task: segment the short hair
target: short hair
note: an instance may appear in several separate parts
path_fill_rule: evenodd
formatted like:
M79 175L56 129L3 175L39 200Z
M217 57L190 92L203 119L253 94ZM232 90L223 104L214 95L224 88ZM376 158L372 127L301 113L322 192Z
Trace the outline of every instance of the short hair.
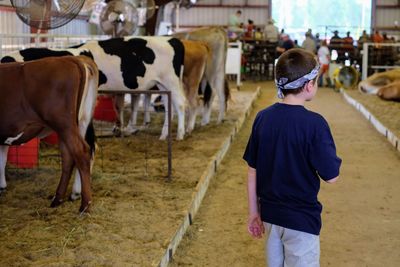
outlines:
M238 14L242 14L242 11L241 10L237 10L236 13Z
M278 59L275 69L275 79L278 80L281 78L286 78L288 79L287 83L291 82L298 79L303 76L311 72L317 65L317 61L315 57L312 53L300 48L294 48L288 50L281 55ZM303 89L305 84L300 87L295 89L283 89L282 92L284 95L291 94L296 94L300 93ZM315 77L314 81L317 79Z

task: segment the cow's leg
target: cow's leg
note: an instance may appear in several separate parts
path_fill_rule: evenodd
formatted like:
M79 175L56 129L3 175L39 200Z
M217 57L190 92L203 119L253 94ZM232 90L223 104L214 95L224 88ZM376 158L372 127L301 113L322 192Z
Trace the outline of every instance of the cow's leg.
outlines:
M171 91L171 96L172 104L177 113L178 119L178 127L176 140L181 140L184 138L185 128L184 123L185 125L185 97L181 86L179 82L171 83L169 87L159 84L161 90L167 90L167 88L174 88ZM168 106L167 101L164 101L165 109L165 116L164 123L161 136L160 135L160 140L165 140L168 135ZM164 95L163 98L165 100L168 98Z
M90 167L90 173L92 173L94 163L95 151L95 136L93 124L85 121L81 121L79 127L81 136L84 137L90 148L90 160L91 158ZM70 196L70 200L73 201L79 199L81 195L81 179L79 171L75 171L75 178L74 183L72 187L72 192Z
M151 95L149 94L144 94L144 103L143 101L144 109L144 120L143 124L145 125L149 125L151 121L150 112L151 99Z
M195 79L191 80L185 80L185 89L187 93L187 97L189 105L188 105L186 109L187 111L187 123L186 132L190 134L193 130L195 126L196 119L198 106L198 89L200 82L199 80L193 80Z
M217 89L218 100L219 104L219 113L217 121L217 123L221 123L224 120L226 108L226 101L227 101L225 93L225 78L226 80L225 75L224 73L220 73L217 77L215 88Z
M211 91L211 93L209 103L207 103L204 105L202 119L201 125L203 126L209 124L211 115L212 108L212 104L214 100L215 96L214 92Z
M73 169L74 165L73 158L72 158L67 145L66 144L69 140L64 139L58 132L60 140L59 145L59 146L61 154L62 164L62 171L60 180L54 197L50 206L53 207L59 206L63 201Z
M89 146L85 142L78 132L78 130L74 130L68 134L68 136L64 137L66 141L65 142L66 151L62 153L63 159L63 175L60 181L59 187L58 187L55 199L62 199L65 194L66 188L68 184L69 178L71 174L73 165L75 165L80 173L81 181L81 205L79 211L81 212L85 211L89 211L89 206L91 202L92 198L91 194L90 177L90 159ZM64 157L66 158L64 161ZM68 175L69 170L69 177Z
M124 126L124 116L123 112L124 104L124 95L122 94L117 94L119 95L115 95L113 99L114 105L115 108L118 115L117 118L113 131L116 136L120 136L123 130Z
M0 193L1 193L6 190L7 185L6 183L5 170L7 159L7 157L9 146L0 146Z
M138 131L137 124L137 116L139 108L140 96L140 95L135 94L131 94L131 114L130 119L126 128L126 131L131 134L134 133Z

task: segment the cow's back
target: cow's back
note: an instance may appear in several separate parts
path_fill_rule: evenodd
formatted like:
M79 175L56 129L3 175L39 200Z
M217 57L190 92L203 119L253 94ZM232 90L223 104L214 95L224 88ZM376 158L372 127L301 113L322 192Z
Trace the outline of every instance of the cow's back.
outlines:
M106 78L106 83L102 84L100 89L133 89L146 90L151 88L158 82L162 82L165 76L172 75L179 79L180 68L183 64L184 56L183 46L178 39L169 37L131 37L116 38L100 41L94 41L88 42L79 48L88 49L92 54L94 60L99 68L104 74Z
M0 131L1 135L11 135L24 131L28 140L29 135L46 127L47 123L58 119L57 117L63 114L70 113L76 114L78 106L77 102L80 92L72 89L76 88L80 88L84 78L83 74L84 70L75 57L64 57L62 58L48 58L30 62L1 64L0 67L0 87L2 96L0 99L0 120L2 123ZM22 118L25 120L31 120L35 122L31 127L21 129L17 118Z

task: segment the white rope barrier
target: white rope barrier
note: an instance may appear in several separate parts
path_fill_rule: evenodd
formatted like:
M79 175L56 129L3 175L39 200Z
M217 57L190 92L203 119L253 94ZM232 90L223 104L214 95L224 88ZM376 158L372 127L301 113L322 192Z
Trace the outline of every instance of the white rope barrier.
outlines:
M398 152L400 152L400 140L393 132L388 129L373 115L369 112L367 108L365 108L362 104L358 102L347 94L343 89L341 89L341 93L346 101L351 105L355 107L375 128L378 132L385 136L388 141L393 145Z

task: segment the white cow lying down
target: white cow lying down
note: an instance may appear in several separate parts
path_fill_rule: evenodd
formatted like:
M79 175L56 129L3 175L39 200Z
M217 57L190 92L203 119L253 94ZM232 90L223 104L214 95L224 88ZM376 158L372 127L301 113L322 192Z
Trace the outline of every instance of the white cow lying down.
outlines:
M400 101L400 68L378 73L376 73L370 76L365 80L360 82L358 86L360 92L370 94L376 94L381 98L385 100Z

